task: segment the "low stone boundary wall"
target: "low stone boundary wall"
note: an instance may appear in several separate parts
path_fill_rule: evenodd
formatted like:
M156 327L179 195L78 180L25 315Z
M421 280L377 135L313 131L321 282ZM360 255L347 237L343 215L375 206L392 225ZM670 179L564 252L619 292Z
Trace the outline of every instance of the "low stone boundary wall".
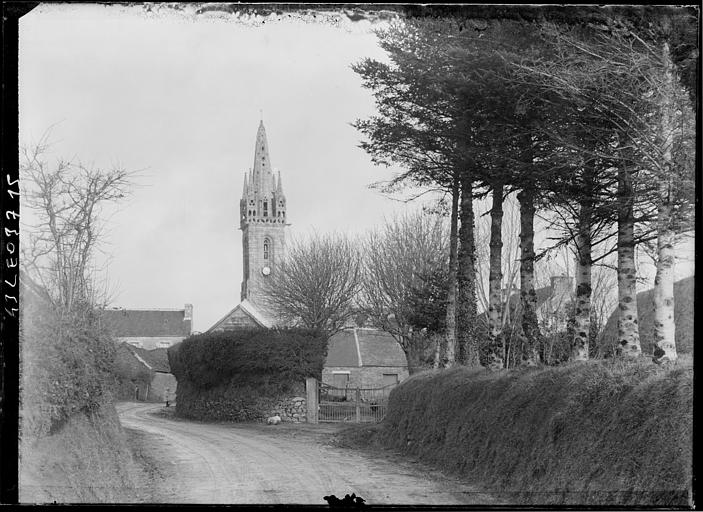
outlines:
M198 389L186 380L177 384L176 413L180 417L202 421L222 421L245 422L250 421L265 422L269 417L279 415L283 422L305 422L307 418L307 401L305 397L298 395L290 396L300 391L293 389L287 394L272 397L259 395L254 388L242 388L232 384L204 390Z
M279 416L283 422L293 422L297 423L306 421L307 406L305 397L295 396L297 397L279 399L276 404L271 410L270 416Z

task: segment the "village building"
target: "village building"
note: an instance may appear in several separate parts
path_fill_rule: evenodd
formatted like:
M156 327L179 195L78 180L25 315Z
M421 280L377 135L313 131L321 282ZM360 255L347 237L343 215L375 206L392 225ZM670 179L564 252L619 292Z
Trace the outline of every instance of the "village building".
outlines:
M135 309L113 308L103 310L102 315L103 322L111 331L119 343L124 342L136 347L148 350L159 348L167 348L180 342L192 333L193 306L186 303L183 309Z
M552 332L566 331L568 321L569 307L574 299L574 282L572 277L564 275L555 275L550 277L550 285L535 289L535 293L537 308L536 313L539 321L544 328ZM516 287L502 289L502 295L509 306L503 313L506 317L503 324L519 323L521 305L520 290ZM478 323L481 326L485 325L486 321ZM481 314L486 319L486 312ZM480 332L483 336L488 334Z
M175 376L171 373L166 348L159 348L151 350L146 350L127 343L120 343L117 348L115 360L116 371L122 380L121 394L126 395L119 398L131 398L144 401L174 401L177 382Z
M399 343L389 333L373 328L359 328L354 327L345 329L331 336L328 347L328 353L322 373L322 382L333 387L350 389L357 388L381 388L395 385L408 378L409 372L407 358Z
M111 331L117 343L116 362L116 372L120 381L118 393L122 399L135 399L145 401L166 401L175 399L176 380L170 369L167 352L168 348L182 341L192 333L193 306L186 303L183 309L133 309L115 308L103 310L101 318L107 328Z

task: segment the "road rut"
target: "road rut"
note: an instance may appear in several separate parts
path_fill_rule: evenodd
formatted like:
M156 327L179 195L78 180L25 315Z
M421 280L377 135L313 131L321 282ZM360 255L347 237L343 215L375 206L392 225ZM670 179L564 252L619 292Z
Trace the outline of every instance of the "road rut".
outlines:
M364 498L367 504L457 505L466 504L487 504L491 502L488 496L454 480L440 478L409 461L390 460L365 454L355 450L332 446L320 441L340 429L338 425L287 424L278 426L254 424L212 424L171 419L155 414L164 407L157 404L122 403L117 406L123 426L140 433L149 456L157 466L157 476L153 480L153 496L162 503L263 504L326 504L322 496L333 494L339 497L353 493Z

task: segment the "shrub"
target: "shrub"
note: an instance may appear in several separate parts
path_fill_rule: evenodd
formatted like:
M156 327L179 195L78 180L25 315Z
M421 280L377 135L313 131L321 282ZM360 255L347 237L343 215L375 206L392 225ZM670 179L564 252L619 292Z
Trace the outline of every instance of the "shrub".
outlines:
M69 417L79 412L88 414L106 404L111 403L114 386L113 370L115 353L114 341L100 324L97 315L89 312L78 316L59 316L48 304L25 298L21 322L20 340L22 345L21 410L23 435L41 436L54 431L66 422Z
M465 368L426 372L411 377L391 392L388 413L377 438L390 447L402 449L499 492L508 503L654 506L687 506L691 483L692 449L692 369L679 364L667 369L647 361L625 362L617 360L605 362L594 361L541 368L522 368L497 372Z
M179 382L187 381L198 389L209 389L222 385L254 386L264 394L271 395L288 392L296 384L311 376L320 378L327 350L327 338L319 332L303 329L241 329L241 330L202 334L189 337L181 343L170 348L168 352L171 369Z
M327 337L319 332L305 329L241 329L237 330L192 336L168 349L170 367L178 382L177 388L176 411L179 416L203 420L230 421L251 421L264 419L266 414L274 405L279 397L303 394L305 377L315 377L320 379L327 350Z

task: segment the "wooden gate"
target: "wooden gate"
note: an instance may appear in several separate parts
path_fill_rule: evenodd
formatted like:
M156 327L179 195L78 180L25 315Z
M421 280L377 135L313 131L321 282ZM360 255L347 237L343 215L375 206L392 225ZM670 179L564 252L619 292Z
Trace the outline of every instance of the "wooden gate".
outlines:
M358 388L352 387L340 388L318 382L318 408L317 421L322 422L379 422L385 417L388 403L388 397L395 384L380 388Z

